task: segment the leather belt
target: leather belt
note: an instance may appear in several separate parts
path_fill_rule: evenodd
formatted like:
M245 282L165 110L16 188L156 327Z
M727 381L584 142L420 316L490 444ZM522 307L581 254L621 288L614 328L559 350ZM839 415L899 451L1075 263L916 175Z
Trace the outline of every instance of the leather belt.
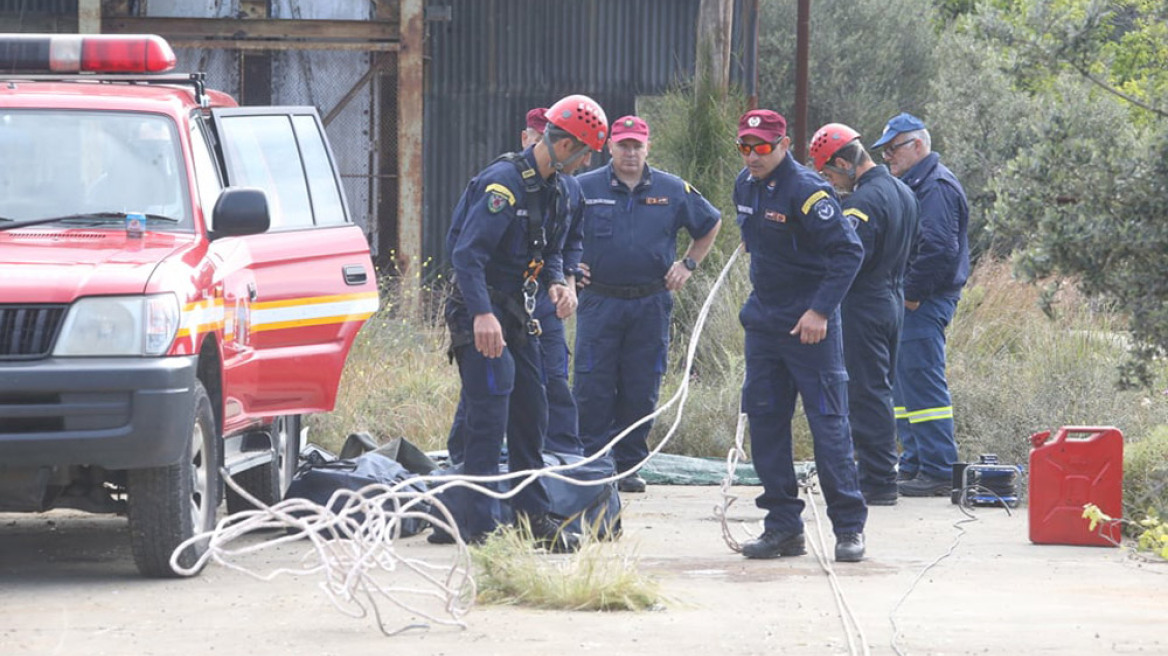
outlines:
M621 299L637 299L650 296L666 289L664 281L660 280L653 283L642 285L609 285L593 282L584 289L604 296Z

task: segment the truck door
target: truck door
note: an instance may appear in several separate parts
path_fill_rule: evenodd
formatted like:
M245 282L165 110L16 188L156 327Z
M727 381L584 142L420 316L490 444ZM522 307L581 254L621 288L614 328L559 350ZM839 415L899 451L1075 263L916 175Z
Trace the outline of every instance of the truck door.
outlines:
M226 397L235 389L242 390L239 398L226 398L227 420L297 414L332 410L345 359L357 331L378 306L377 283L364 233L350 218L333 156L317 112L313 107L250 107L212 110L212 120L228 186L257 187L266 191L273 221L266 233L237 238L244 241L251 270L234 272L235 284L224 283L225 308L240 355L238 371L224 371ZM230 384L235 376L243 383L237 389Z

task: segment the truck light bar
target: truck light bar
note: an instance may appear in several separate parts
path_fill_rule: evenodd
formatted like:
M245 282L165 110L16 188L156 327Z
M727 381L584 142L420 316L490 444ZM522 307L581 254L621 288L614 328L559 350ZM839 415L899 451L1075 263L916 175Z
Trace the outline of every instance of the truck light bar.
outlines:
M0 34L0 73L160 73L172 70L176 64L174 52L164 39L156 35L68 35L46 34Z

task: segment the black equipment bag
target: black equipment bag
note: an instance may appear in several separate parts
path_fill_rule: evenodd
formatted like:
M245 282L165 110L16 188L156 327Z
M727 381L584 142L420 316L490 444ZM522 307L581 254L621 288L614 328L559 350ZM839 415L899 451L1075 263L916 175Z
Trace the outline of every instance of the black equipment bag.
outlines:
M375 483L391 486L407 479L418 477L398 462L377 451L369 451L352 458L346 458L320 463L304 463L296 473L286 493L285 498L303 498L322 506L327 505L334 492L340 489L356 491ZM424 519L410 517L400 522L400 537L412 536L424 530L429 525ZM402 491L422 494L427 491L426 486L419 481L408 484ZM347 496L335 500L330 509L334 513L342 513ZM358 525L364 521L364 513L354 513L350 516ZM393 511L393 502L388 500L383 507L388 511ZM424 505L418 504L417 509L422 509Z
M611 540L617 539L621 532L621 503L615 481L598 485L584 485L551 477L542 477L550 502L550 512L554 515L567 519L565 530ZM454 486L439 494L438 498L449 510L463 535L467 535L467 517L471 496L477 493L464 486ZM612 462L602 458L589 464L565 470L562 474L578 481L593 481L613 476ZM515 516L508 499L491 501L491 513L497 523L506 525L514 522ZM542 456L546 467L577 463L584 460L583 456L545 451ZM462 464L433 471L434 476L457 476L462 474ZM489 487L496 490L510 489L511 480L500 483L492 483ZM500 473L507 473L507 464L500 464ZM443 483L436 481L430 484L435 487Z

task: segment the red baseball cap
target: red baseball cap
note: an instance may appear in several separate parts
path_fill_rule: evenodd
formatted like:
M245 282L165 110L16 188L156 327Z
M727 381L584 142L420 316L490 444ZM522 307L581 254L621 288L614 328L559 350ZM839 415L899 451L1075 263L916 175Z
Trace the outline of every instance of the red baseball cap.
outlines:
M616 142L629 139L647 143L649 140L649 127L645 121L639 117L632 115L628 115L618 119L611 125L611 141Z
M532 108L526 115L526 127L542 134L545 130L548 120L546 117L547 108Z
M776 142L786 135L786 122L783 116L771 110L757 109L744 113L738 122L738 135L739 139L746 136L754 136L768 143Z

